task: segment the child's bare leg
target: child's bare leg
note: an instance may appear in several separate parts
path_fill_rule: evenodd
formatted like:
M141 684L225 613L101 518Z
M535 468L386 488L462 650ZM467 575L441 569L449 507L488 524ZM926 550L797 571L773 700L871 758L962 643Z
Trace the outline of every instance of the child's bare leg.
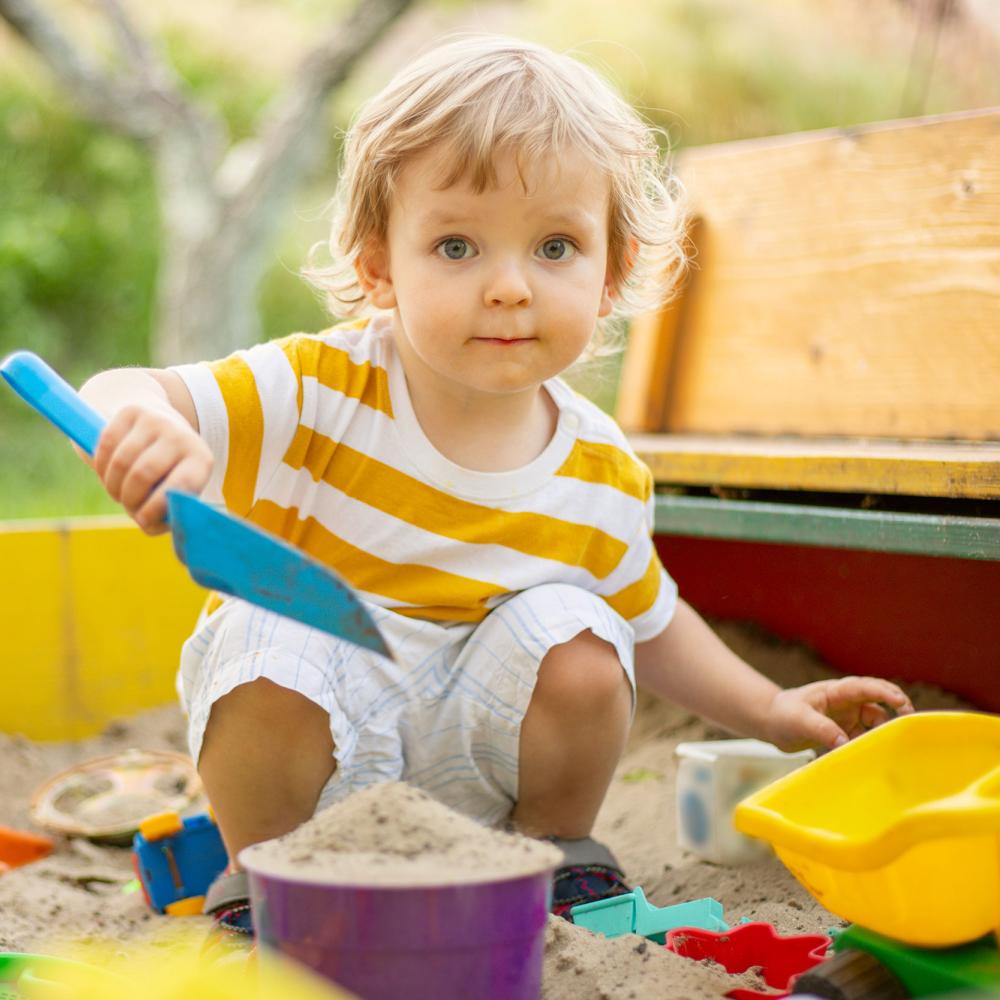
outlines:
M588 837L625 745L632 712L632 691L614 647L587 630L566 643L551 648L541 662L536 686L521 728L519 747L519 798L512 815L513 823L526 834L574 839Z
M334 747L326 711L302 695L262 678L236 688L213 705L197 765L232 863L243 847L287 833L313 815L320 793L335 769Z

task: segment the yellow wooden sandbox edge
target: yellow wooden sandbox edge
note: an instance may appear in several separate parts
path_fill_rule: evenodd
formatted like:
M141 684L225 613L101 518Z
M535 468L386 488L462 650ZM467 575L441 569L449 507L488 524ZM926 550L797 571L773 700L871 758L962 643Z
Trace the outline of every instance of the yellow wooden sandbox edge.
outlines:
M174 682L181 645L191 630L205 596L173 554L169 535L149 539L126 517L0 522L0 626L3 632L0 662L0 731L42 740L74 739L98 733L109 721L175 700Z

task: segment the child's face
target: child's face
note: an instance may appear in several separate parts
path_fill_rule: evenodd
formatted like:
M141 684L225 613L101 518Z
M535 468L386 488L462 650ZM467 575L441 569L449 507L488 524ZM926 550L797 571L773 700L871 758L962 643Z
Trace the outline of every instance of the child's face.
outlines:
M497 163L498 185L478 194L465 179L441 191L441 177L453 166L439 154L425 154L403 167L390 211L386 246L368 258L368 294L374 305L395 310L395 334L409 379L423 379L422 387L443 390L463 398L534 391L540 382L565 370L582 354L599 318L612 310L608 279L608 220L609 186L607 177L580 155L570 151L526 169L523 185L513 156L501 156Z

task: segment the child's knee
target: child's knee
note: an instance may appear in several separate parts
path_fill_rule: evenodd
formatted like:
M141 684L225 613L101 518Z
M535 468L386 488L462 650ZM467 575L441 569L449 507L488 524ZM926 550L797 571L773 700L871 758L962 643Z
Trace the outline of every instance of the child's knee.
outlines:
M585 716L630 713L632 705L632 687L614 646L587 629L567 642L551 648L541 662L534 697L557 709Z
M198 759L198 768L214 805L221 789L238 787L248 792L268 788L268 794L296 807L300 819L312 814L320 792L335 770L334 745L327 711L301 694L261 677L233 689L213 704Z
M234 688L212 705L205 733L206 743L211 735L238 734L242 740L257 740L267 743L280 741L285 745L294 744L304 740L310 743L332 741L329 728L329 716L325 709L302 694L264 678L258 678Z
M261 677L238 685L214 702L211 709L212 718L225 717L238 714L246 721L253 719L262 721L305 710L305 704L309 704L308 699L265 678Z

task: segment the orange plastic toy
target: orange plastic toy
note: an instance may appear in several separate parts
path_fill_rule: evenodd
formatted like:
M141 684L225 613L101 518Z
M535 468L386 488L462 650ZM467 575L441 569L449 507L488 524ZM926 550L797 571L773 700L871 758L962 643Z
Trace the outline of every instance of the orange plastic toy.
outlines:
M48 837L0 826L0 873L11 868L27 864L40 859L51 853L55 843Z

